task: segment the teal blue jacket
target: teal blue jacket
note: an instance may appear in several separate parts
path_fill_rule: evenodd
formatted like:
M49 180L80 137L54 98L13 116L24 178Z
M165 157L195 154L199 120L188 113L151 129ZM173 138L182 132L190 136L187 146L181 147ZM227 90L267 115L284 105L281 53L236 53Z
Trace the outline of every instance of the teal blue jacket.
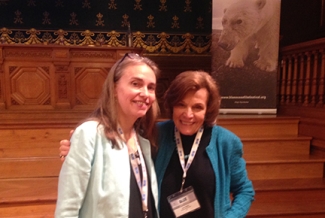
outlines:
M206 151L211 162L215 175L215 189L214 208L215 218L240 218L245 217L248 212L255 195L252 183L247 176L246 165L245 161L242 157L243 152L241 140L234 134L225 128L218 126L214 126L212 129L212 133L210 142L206 149ZM170 159L176 147L174 136L174 123L172 120L158 123L158 128L159 136L158 140L159 144L159 149L156 158L155 163L158 185L158 191L160 192L163 178ZM233 200L230 199L230 193L233 193Z
M55 214L55 218L67 217L72 218L111 218L129 218L130 179L131 171L128 150L124 142L118 141L122 148L120 149L112 146L112 142L106 138L103 130L103 126L98 126L98 122L93 121L89 121L82 124L76 128L71 139L71 148L62 166L59 178L58 192L58 196ZM153 208L158 217L158 194L156 176L151 154L149 141L139 136L138 136L140 146L146 163L148 175L150 176L151 188L155 203Z

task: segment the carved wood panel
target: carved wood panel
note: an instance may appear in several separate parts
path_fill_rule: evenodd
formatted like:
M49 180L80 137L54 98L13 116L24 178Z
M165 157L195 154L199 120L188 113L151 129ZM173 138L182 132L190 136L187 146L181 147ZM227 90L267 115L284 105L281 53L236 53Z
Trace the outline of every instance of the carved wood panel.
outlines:
M127 48L81 47L53 46L42 46L36 45L32 46L16 45L0 45L0 110L45 110L68 109L92 109L96 103L101 91L103 83L110 69L115 62L127 52L134 52L141 53L140 49Z
M80 108L85 107L86 109L89 105L91 107L96 104L98 97L101 93L103 84L109 71L110 66L94 67L86 66L82 66L73 66L73 71L74 71L72 84L73 82L75 87L73 91L74 99L75 99L74 106Z

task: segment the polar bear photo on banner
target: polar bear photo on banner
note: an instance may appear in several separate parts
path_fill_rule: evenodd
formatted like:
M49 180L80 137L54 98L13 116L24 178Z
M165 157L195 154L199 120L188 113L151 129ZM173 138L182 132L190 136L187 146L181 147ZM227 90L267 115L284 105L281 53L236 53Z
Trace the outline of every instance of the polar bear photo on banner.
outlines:
M227 51L230 51L230 56L226 61L225 65L232 68L239 68L243 67L252 45L258 49L258 59L254 61L254 65L258 68L264 71L275 71L277 67L278 56L280 12L280 0L238 0L226 7L223 12L222 21L222 30L218 42L218 46Z

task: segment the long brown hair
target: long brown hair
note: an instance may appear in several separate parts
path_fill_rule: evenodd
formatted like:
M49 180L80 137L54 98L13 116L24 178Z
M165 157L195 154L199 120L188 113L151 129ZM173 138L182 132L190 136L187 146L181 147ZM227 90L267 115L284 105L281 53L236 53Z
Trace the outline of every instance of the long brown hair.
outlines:
M176 77L171 83L164 95L164 107L166 111L168 116L172 119L173 107L184 98L187 93L192 90L196 91L202 88L206 88L209 94L207 104L207 110L205 116L204 125L209 126L213 126L216 122L217 117L219 113L220 103L220 98L219 89L217 85L215 80L211 76L211 75L206 72L202 71L185 71L176 76Z
M110 70L106 79L103 85L102 93L100 97L96 108L91 115L91 119L95 119L104 126L104 130L106 137L112 140L114 146L119 146L116 142L116 137L122 138L121 137L117 130L117 101L115 95L115 88L116 84L122 76L124 74L124 70L129 66L146 65L152 69L157 79L159 72L158 66L151 60L145 57L132 53L131 54L127 53L123 58L116 62ZM156 140L155 142L156 132L156 127L155 123L157 118L159 114L159 107L156 99L146 114L146 115L140 118L135 122L134 127L138 134L149 140L152 146L156 146Z

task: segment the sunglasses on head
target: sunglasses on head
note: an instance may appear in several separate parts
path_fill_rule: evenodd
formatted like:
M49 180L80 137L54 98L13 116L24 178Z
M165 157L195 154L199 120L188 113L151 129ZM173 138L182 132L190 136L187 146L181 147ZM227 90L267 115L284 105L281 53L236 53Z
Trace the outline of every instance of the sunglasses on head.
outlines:
M124 61L126 57L130 58L131 59L142 59L142 56L138 55L140 54L134 53L125 53L125 54L121 60L119 62L117 66Z
M136 53L125 53L125 55L121 59L116 66L115 70L115 72L117 68L118 69L120 65L125 59L127 57L131 59L142 59L143 57ZM114 82L116 82L116 79L114 79Z

